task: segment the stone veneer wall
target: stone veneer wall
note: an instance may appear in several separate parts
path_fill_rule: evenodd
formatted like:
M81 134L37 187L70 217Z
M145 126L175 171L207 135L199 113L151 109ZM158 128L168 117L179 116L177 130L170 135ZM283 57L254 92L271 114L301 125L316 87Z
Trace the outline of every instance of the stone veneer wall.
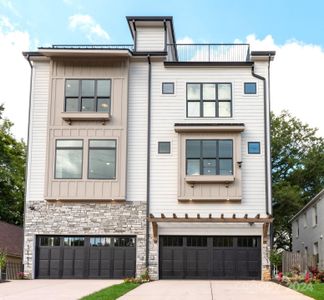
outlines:
M89 201L85 202L58 202L36 201L27 201L26 206L24 248L24 271L34 275L35 247L35 238L37 234L77 235L136 235L136 271L138 277L145 269L146 212L146 202L93 202Z

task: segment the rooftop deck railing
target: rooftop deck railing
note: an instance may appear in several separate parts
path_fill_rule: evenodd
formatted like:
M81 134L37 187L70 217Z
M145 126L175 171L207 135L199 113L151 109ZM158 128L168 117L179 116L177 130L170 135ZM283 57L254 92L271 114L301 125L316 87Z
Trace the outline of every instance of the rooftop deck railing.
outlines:
M97 49L104 50L129 50L133 51L134 49L134 45L130 44L118 44L112 45L114 44L107 45L103 44L85 45L79 44L73 45L61 44L57 44L52 46L53 49L80 49L93 50Z
M249 61L250 57L250 48L249 44L168 44L168 60L171 61L172 60L172 56L176 58L176 61L181 62L244 62ZM174 55L170 55L171 52Z
M245 62L250 61L250 48L249 44L167 44L167 61L188 62ZM130 44L102 45L104 44L84 45L81 44L77 45L72 45L58 44L52 46L52 49L65 49L88 50L129 50L134 53L134 45Z

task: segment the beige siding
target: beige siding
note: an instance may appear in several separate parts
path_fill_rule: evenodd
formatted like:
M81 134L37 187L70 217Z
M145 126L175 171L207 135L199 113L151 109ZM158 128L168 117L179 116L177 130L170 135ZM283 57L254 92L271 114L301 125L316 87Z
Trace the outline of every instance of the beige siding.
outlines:
M134 201L146 201L146 188L147 152L147 110L148 88L148 62L144 60L139 62L135 61L130 64L129 85L129 103L128 126L128 152L127 175L128 179L127 184L127 200Z
M128 60L115 58L114 60L101 58L96 60L84 59L52 60L51 89L50 113L48 122L49 126L47 186L45 199L74 200L89 200L93 199L102 200L122 200L126 198L126 162L127 132L128 64ZM84 79L93 78L104 78L111 79L111 119L103 124L101 120L95 121L74 121L70 124L62 119L62 113L64 110L64 93L65 79L71 78ZM116 179L112 180L93 180L87 179L88 161L88 143L89 139L117 139ZM81 180L54 179L55 153L55 141L58 139L83 139L83 175Z
M193 214L200 213L205 216L209 213L241 214L248 213L252 214L265 213L265 186L264 153L264 130L263 107L263 87L262 82L251 76L251 68L164 68L163 62L154 62L152 72L152 126L151 153L152 157L151 178L151 211L156 214L165 213ZM242 190L242 203L179 203L178 198L178 165L180 161L178 135L173 129L176 122L183 123L203 123L207 122L214 123L230 123L237 122L245 124L245 129L241 135L241 143L240 148L243 162L241 170ZM213 118L186 118L186 82L232 82L233 94L233 117L217 119ZM243 94L243 85L245 81L257 81L258 91L257 95L248 96ZM261 141L261 155L247 155L247 141ZM171 141L172 154L168 155L157 154L158 141ZM175 95L162 95L161 90L162 81L175 82Z
M162 26L157 26L155 27L137 27L136 30L136 51L164 51L165 49L165 34L164 27Z
M28 201L43 200L44 192L44 184L46 153L47 125L49 80L49 61L42 61L33 63L33 80L31 104L30 111L31 109L30 120L29 136L28 155L28 166L26 200Z

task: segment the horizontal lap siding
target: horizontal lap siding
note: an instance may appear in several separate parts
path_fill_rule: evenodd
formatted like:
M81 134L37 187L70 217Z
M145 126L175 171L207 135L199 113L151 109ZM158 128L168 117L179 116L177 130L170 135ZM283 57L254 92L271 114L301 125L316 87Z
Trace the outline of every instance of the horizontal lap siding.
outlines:
M137 27L136 30L136 50L139 51L164 51L165 43L165 39L164 28L162 27Z
M146 197L146 181L147 151L147 119L148 79L148 63L143 61L144 62L134 62L130 64L129 83L129 95L128 132L128 150L127 173L127 200L132 201L145 201Z
M32 200L43 200L44 192L44 181L45 171L46 151L47 129L48 101L49 83L49 62L35 62L33 68L33 82L32 91L31 108L29 136L28 157L28 175L26 197L27 201Z
M239 214L249 213L253 214L265 212L265 185L264 162L264 131L263 108L263 82L251 76L251 68L164 68L163 63L155 62L152 66L152 124L151 147L151 212L156 214L165 213L169 214L174 213L184 214L185 213L206 215L211 212L216 213ZM243 163L241 171L242 185L242 203L201 203L197 202L191 203L179 203L178 198L178 166L179 162L178 151L178 134L173 129L176 122L181 123L227 123L237 122L245 124L245 130L242 134L241 150ZM233 118L227 119L204 118L186 119L186 82L231 82L233 95ZM248 96L243 94L244 81L257 81L258 95ZM247 141L261 141L261 155L247 155ZM171 141L171 155L159 155L157 151L158 141ZM161 95L161 84L165 81L175 83L175 95Z

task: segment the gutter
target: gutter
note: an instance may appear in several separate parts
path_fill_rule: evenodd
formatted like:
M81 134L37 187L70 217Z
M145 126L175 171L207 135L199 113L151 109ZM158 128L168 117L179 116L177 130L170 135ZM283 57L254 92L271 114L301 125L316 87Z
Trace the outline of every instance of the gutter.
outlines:
M25 189L24 200L24 208L23 229L24 235L23 240L23 251L22 255L23 259L24 259L25 253L25 234L26 214L27 189L28 169L29 148L30 134L31 113L31 102L32 94L33 74L33 66L30 60L30 54L27 54L26 58L30 66L31 73L30 74L30 84L29 99L28 120L27 130L28 130L27 134L26 155L25 177L25 181L24 185ZM23 270L25 269L24 266L24 261L23 262Z
M252 76L258 79L263 81L263 87L264 107L264 138L265 158L265 173L266 183L265 200L266 214L269 215L269 196L268 198L269 192L269 184L268 179L269 181L268 174L269 170L268 161L268 154L269 156L268 147L267 130L267 126L269 118L267 111L267 95L266 82L266 78L262 76L255 73L254 70L254 65L253 63L251 70ZM270 55L269 57L269 64L270 62Z
M150 227L149 223L150 205L150 156L151 144L150 146L151 140L151 78L152 71L151 68L151 59L150 55L147 56L148 60L148 103L147 110L148 108L147 117L147 151L147 183L146 202L147 200L146 207L146 268L150 267L149 266L149 254L150 236L149 231Z

